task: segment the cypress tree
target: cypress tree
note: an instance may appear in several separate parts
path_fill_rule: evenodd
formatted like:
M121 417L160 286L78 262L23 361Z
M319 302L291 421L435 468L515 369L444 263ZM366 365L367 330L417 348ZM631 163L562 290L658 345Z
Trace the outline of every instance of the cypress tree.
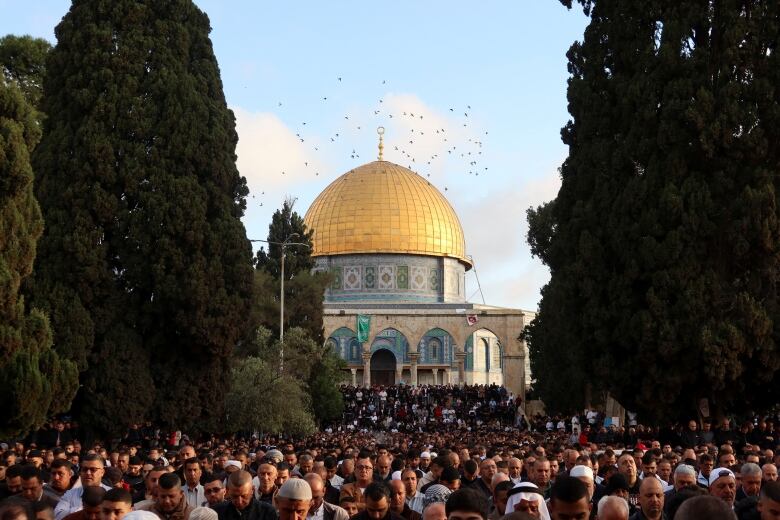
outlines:
M274 212L267 237L268 245L268 253L263 247L258 251L256 265L258 269L263 269L278 280L281 274L281 258L282 248L280 244L287 240L291 242L306 244L306 246L286 246L285 251L285 280L290 280L302 272L309 272L314 266L314 262L311 256L313 230L308 230L301 216L293 210L295 200L289 199L283 203L282 208Z
M0 78L0 374L0 408L4 412L0 436L14 436L38 427L44 422L50 413L58 412L68 405L77 387L77 371L74 364L60 357L52 348L52 334L48 319L39 309L33 308L27 311L24 297L20 293L21 282L31 273L36 252L36 243L43 230L43 221L39 206L33 194L33 175L28 154L40 139L40 130L34 109L27 103L16 84Z
M778 146L780 127L780 65L776 51L780 32L780 4L750 0L616 2L609 0L580 0L591 21L582 40L569 49L569 106L572 118L561 133L570 153L561 169L562 187L554 202L530 212L529 242L553 273L544 292L537 323L529 330L532 350L547 359L534 361L539 379L557 377L544 367L557 355L576 350L583 378L611 393L626 406L656 420L694 412L703 398L715 414L736 410L765 408L777 399L765 388L776 388L780 371L778 292L780 237L777 215L777 173L780 169ZM543 333L560 327L556 334Z
M42 110L47 114L44 137L33 160L41 180L36 187L47 222L31 290L36 302L51 313L57 350L78 362L82 384L73 409L83 423L103 431L115 431L130 423L147 417L182 428L213 428L213 418L222 417L222 391L228 372L228 358L239 339L247 336L246 324L252 296L252 252L241 222L248 188L235 167L236 121L227 106L210 38L209 18L189 0L76 0L56 29L57 43L49 57Z
M258 291L266 296L257 300L256 305L259 316L259 323L273 331L278 337L279 317L279 280L281 276L281 266L282 242L288 241L307 245L293 245L284 247L285 259L285 328L300 327L309 332L309 337L319 344L324 343L323 320L323 303L325 290L330 282L329 274L323 272L313 273L314 261L311 255L313 231L307 229L302 217L293 209L294 200L286 200L281 209L277 210L272 217L267 238L268 243L268 252L261 248L256 257L256 267L259 272L255 282L263 288Z

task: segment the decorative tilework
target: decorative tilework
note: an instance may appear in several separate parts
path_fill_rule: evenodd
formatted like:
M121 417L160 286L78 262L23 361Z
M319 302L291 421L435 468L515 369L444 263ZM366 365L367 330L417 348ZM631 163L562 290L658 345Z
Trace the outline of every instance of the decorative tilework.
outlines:
M452 363L453 340L450 334L444 330L439 328L435 328L428 331L421 340L418 349L420 353L420 364L443 364L447 365Z
M411 271L411 286L412 290L424 290L426 287L426 268L417 266L412 266Z
M408 349L409 349L407 340L403 334L393 328L389 328L379 332L376 336L374 341L371 346L370 350L372 353L382 349L390 350L394 354L397 361L409 361Z
M332 266L331 269L331 273L333 277L331 288L335 290L342 290L342 268L339 266Z
M394 282L393 284L395 278L393 270L393 266L381 265L380 264L379 269L378 289L394 289Z
M429 288L432 290L438 291L440 286L439 279L439 270L435 268L431 268L429 276Z
M344 361L356 363L361 361L361 347L356 338L354 333L350 328L342 327L332 333L327 342L330 345L335 345L335 350Z
M361 270L362 272L361 266L345 266L343 278L344 278L344 290L360 290L362 285L361 282Z
M364 271L364 287L367 289L374 289L376 280L375 270L375 266L365 266Z
M397 273L396 281L396 285L398 289L408 289L409 287L408 270L408 266L397 266L396 275Z
M462 301L463 287L463 266L458 260L409 255L341 255L329 257L317 257L315 269L333 273L333 285L325 292L325 302L363 301L416 301L428 303ZM347 269L358 269L358 279L347 280Z

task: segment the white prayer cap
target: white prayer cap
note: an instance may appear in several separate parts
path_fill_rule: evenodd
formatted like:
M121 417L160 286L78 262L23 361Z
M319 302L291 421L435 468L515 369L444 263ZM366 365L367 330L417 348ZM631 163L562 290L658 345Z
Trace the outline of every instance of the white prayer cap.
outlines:
M294 478L290 478L283 484L277 493L277 497L303 501L312 499L312 494L310 486L304 479Z
M593 472L591 468L587 466L583 465L577 465L572 468L570 472L570 477L585 477L593 482L594 479Z
M736 480L735 474L727 468L716 468L711 471L709 478L709 485L711 488L715 481L722 477L729 477Z
M240 461L234 460L227 460L225 464L224 469L228 469L226 467L233 466L240 470L242 469L242 465Z

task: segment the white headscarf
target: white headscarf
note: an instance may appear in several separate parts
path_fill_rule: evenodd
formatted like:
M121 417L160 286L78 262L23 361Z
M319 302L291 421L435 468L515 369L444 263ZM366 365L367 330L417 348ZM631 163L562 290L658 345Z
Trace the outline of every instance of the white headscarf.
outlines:
M515 511L515 507L522 501L533 502L537 503L541 520L551 520L551 518L545 502L544 497L537 486L529 482L521 482L513 487L509 492L510 494L507 500L505 514L509 514Z

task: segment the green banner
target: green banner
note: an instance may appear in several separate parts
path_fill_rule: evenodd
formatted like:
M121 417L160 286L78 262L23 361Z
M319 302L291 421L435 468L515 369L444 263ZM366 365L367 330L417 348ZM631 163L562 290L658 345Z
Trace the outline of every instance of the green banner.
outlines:
M357 315L357 340L359 343L363 343L367 342L369 337L370 321L370 315Z

